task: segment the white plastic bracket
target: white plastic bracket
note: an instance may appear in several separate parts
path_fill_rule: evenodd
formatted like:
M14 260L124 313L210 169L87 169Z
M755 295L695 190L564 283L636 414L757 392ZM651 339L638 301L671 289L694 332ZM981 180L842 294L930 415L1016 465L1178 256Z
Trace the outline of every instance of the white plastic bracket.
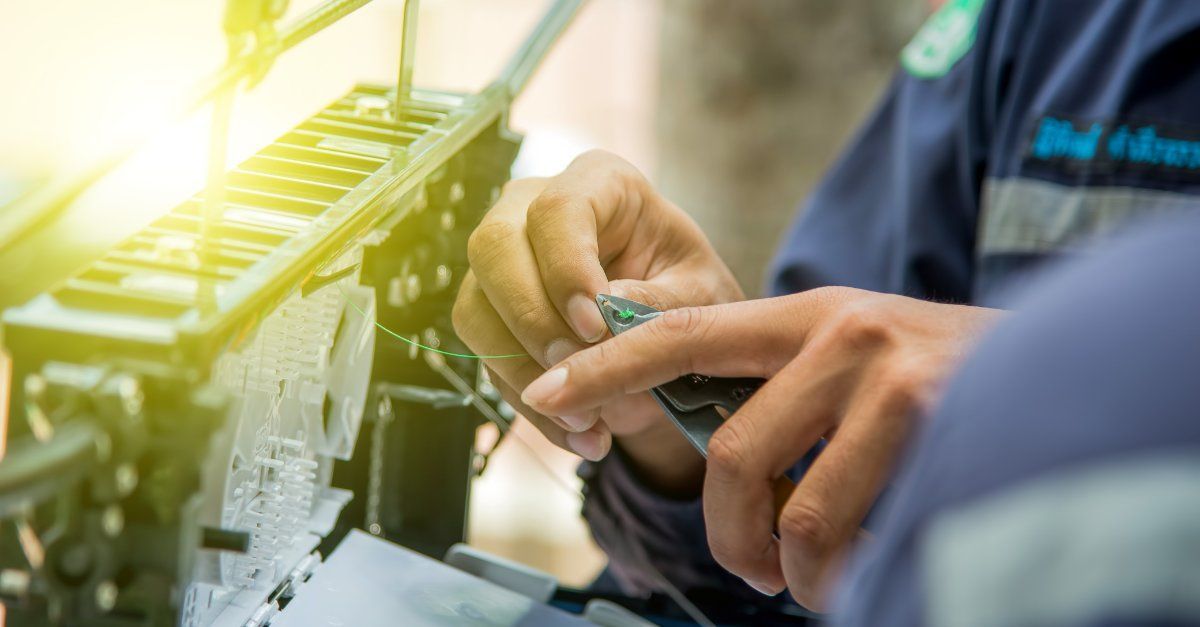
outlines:
M519 563L493 555L462 543L458 543L452 546L447 552L444 560L446 564L539 602L546 603L551 599L558 586L556 578L549 574Z

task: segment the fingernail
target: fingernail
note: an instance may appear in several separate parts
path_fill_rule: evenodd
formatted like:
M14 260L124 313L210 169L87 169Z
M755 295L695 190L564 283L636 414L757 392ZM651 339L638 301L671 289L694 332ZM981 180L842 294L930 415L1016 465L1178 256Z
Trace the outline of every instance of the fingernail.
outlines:
M778 595L782 590L774 588L766 584L756 582L749 580L744 580L746 584L762 594L771 597Z
M590 416L573 416L566 415L558 417L569 427L570 431L581 432L588 430L595 422L595 419Z
M591 461L599 461L606 455L608 447L605 437L594 431L587 431L580 433L568 433L566 437L566 442L571 449L579 455L584 458Z
M577 294L570 297L567 304L567 315L571 325L580 338L588 342L598 341L603 335L607 328L596 304L589 298L582 294Z
M545 352L546 360L548 366L556 365L582 348L577 342L564 338L560 338L551 342L548 346Z
M566 382L567 376L567 367L558 367L550 370L543 374L528 385L523 392L521 398L522 402L534 408L546 402L560 391Z

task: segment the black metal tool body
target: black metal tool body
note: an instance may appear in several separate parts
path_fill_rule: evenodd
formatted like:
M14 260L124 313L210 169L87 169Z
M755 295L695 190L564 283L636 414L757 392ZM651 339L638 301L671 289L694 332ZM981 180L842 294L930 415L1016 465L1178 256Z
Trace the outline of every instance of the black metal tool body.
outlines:
M688 374L650 390L652 394L669 418L699 452L707 458L709 440L725 420L718 408L723 409L730 414L736 412L767 380L759 378L725 378L694 374ZM603 294L595 298L611 334L618 335L662 315L661 311L635 301Z

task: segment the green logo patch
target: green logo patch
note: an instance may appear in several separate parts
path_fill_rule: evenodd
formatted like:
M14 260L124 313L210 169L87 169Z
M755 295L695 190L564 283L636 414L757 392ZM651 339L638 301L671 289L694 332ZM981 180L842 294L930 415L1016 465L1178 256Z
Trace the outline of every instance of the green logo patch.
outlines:
M917 33L911 42L904 47L900 56L902 66L915 77L928 79L944 76L953 66L973 45L979 16L985 0L948 0L939 10L932 15Z

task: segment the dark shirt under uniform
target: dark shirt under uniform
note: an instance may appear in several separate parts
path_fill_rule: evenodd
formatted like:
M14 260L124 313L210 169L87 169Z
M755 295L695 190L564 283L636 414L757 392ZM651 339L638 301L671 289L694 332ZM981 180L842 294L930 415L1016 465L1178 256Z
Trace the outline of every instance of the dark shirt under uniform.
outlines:
M1200 39L1200 3L1171 0L950 0L941 17L978 20L960 57L953 50L945 71L898 71L880 103L807 202L774 262L770 291L779 295L826 285L841 285L953 302L995 304L1005 287L1023 283L1030 268L1049 257L1069 254L1106 237L1134 217L1185 209L1200 184ZM673 502L640 485L617 451L603 462L580 466L588 494L583 510L597 541L611 557L607 577L628 593L644 594L658 587L642 564L646 558L681 588L721 587L762 603L773 603L718 567L708 551L699 502Z

